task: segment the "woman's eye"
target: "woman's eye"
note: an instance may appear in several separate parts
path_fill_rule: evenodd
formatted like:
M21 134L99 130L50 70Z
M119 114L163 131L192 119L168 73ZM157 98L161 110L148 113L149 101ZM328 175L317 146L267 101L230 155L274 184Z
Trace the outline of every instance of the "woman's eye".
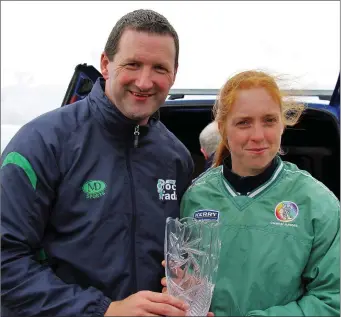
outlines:
M244 120L245 121L241 121L236 124L242 126L244 125L247 125L248 123L248 121Z
M266 123L274 123L278 120L275 118L267 118L266 121Z

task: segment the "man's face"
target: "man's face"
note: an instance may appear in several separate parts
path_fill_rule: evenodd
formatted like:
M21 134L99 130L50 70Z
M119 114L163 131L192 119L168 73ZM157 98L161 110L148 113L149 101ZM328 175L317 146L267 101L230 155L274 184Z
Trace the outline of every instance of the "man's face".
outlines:
M106 81L105 88L105 93L112 103L127 117L138 121L142 125L147 124L149 117L159 109L166 99L170 89L174 82L176 74L175 63L176 50L173 37L169 35L159 35L127 29L123 33L120 40L117 54L114 56L113 61L109 61L108 57L103 53L101 57L101 69L103 77Z

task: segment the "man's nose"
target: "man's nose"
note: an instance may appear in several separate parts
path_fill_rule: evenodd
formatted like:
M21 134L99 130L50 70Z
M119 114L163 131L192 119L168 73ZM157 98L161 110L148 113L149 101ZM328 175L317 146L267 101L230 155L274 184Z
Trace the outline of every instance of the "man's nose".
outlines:
M135 85L142 91L147 91L153 88L153 82L151 78L151 71L147 68L142 68L139 73L138 76L138 77L135 82Z

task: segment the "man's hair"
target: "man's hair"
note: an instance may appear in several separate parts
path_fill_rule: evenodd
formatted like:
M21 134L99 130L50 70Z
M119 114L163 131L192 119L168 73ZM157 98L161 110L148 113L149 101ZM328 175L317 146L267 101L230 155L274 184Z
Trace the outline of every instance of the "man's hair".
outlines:
M152 34L161 35L169 35L173 37L175 45L176 52L175 61L175 69L178 65L179 51L179 42L178 35L174 28L164 16L152 10L139 9L128 13L119 19L113 28L108 38L107 42L105 46L105 53L111 62L118 51L119 42L124 31L127 29L144 32Z
M200 146L205 150L208 155L210 155L216 151L217 147L220 142L221 138L219 133L218 128L217 122L213 121L204 128L200 134L199 137Z

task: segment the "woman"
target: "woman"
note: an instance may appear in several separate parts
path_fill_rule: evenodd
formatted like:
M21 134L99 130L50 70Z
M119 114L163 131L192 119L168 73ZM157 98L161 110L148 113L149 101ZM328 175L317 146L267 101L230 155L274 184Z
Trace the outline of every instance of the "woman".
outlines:
M221 90L215 109L215 116L222 139L215 156L214 166L194 181L181 201L182 217L193 217L200 219L206 214L201 211L215 211L209 221L220 221L222 225L221 235L222 243L218 276L212 301L211 310L215 315L236 316L339 316L340 297L339 201L323 184L312 177L308 172L300 170L296 165L282 161L279 155L282 134L286 126L296 124L303 110L302 105L286 102L283 98L274 78L265 73L256 71L249 71L238 74L228 81Z

